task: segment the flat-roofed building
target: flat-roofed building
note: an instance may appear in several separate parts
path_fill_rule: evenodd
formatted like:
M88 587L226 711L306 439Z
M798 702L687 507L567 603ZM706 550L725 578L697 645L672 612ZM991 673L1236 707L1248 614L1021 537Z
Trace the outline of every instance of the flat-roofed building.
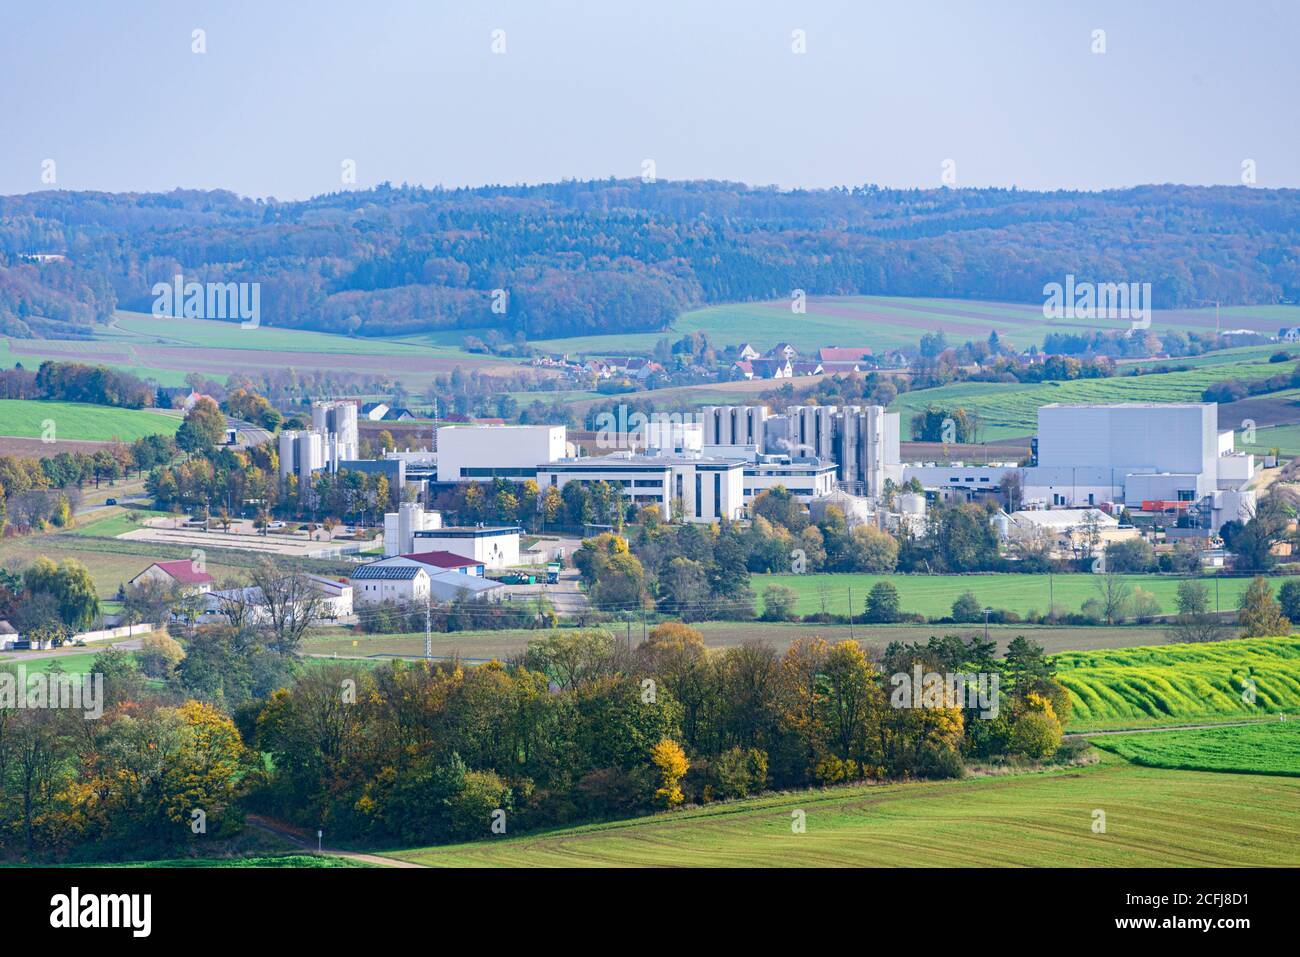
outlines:
M780 486L786 489L796 499L806 504L811 500L829 495L835 489L837 469L834 463L813 459L791 461L770 456L762 456L757 461L745 463L743 471L744 479L743 494L746 505L750 505L755 497L763 492Z
M463 481L490 481L498 477L521 481L536 477L539 464L555 461L564 457L567 431L564 426L540 425L467 425L440 427L437 432L437 479L439 483L453 483Z
M489 569L498 569L516 566L520 563L519 537L522 530L519 526L449 526L431 530L416 531L413 535L413 552L445 551L471 559Z
M608 455L563 460L538 466L538 480L540 488L555 487L561 489L572 481L587 485L602 481L622 489L624 495L637 507L651 505L659 509L664 520L672 520L674 501L680 501L683 520L706 523L722 519L735 520L742 517L744 504L743 460L671 455L638 455L628 452L616 452Z

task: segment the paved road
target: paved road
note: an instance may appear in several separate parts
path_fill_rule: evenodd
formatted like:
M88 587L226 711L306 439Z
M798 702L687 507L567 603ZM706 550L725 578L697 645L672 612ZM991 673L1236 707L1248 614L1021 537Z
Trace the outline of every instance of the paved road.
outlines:
M78 516L88 515L109 508L134 504L142 504L146 505L151 501L147 496L139 495L122 497L116 499L116 505L99 504L91 505L85 505L77 509L74 514Z
M258 815L248 815L245 820L248 825L280 837L301 848L310 851L385 867L402 868L423 868L424 865L384 856L322 847L318 851L315 843L301 831L283 823Z
M550 601L559 615L572 615L586 610L589 604L587 596L579 587L580 577L577 569L567 568L561 571L559 583L552 585L540 583L536 585L507 586L511 601L526 601L538 593L544 594ZM546 568L540 567L539 572L544 577Z
M237 440L233 448L243 449L262 444L272 438L272 433L253 423L227 416L226 416L227 427L237 429Z
M96 642L83 647L67 646L56 649L33 651L0 651L0 664L8 665L19 664L29 660L45 659L97 652L110 648L129 651L138 651L142 646L142 636L111 642Z

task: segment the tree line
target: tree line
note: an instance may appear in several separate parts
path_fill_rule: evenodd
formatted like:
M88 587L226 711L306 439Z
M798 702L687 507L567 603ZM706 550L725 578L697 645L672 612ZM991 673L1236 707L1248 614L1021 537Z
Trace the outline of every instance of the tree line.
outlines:
M815 295L931 296L1042 303L1044 284L1071 274L1083 281L1150 281L1153 300L1164 308L1186 307L1208 298L1230 303L1271 303L1300 296L1293 193L1287 191L1220 187L1152 186L1092 193L984 189L890 190L868 185L849 189L779 191L720 182L609 180L451 190L384 185L293 202L245 199L223 190L121 195L51 191L0 199L0 330L15 336L84 335L117 307L150 311L153 285L180 274L195 282L260 282L263 319L270 324L362 335L389 335L439 329L496 329L506 341L603 332L663 330L685 309L704 304L785 297L798 288ZM35 264L23 258L35 244L68 255L65 261Z

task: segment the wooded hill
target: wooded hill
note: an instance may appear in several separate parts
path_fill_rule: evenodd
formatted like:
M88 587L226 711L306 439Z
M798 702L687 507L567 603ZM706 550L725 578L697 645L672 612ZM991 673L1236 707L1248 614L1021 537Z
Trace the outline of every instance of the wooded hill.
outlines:
M1259 304L1300 299L1300 191L1233 187L1148 186L1096 193L987 189L891 190L876 188L783 191L722 182L612 180L450 190L388 186L325 195L298 202L244 199L226 191L119 194L55 191L0 198L0 335L82 337L117 308L150 310L153 285L180 274L196 282L260 282L262 323L363 335L494 328L511 338L661 330L686 308L715 303L784 297L799 288L811 295L874 294L1042 302L1044 285L1072 274L1081 282L1151 282L1155 308L1182 308L1210 298L1229 304ZM505 314L492 311L494 289L509 292ZM27 256L52 253L67 259L37 263Z

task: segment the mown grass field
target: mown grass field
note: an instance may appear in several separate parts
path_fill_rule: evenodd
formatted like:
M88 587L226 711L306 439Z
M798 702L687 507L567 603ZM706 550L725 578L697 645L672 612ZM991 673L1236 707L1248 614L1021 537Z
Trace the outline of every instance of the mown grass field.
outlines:
M82 675L88 673L99 650L93 651L74 651L41 658L26 658L23 651L5 653L6 657L0 661L0 668L11 668L21 663L29 674L52 672L56 668L66 675Z
M1093 744L1142 766L1185 770L1222 771L1249 774L1300 776L1300 719L1216 728L1098 736L1092 739Z
M53 437L60 440L87 440L104 441L116 439L129 443L146 435L174 433L180 424L180 415L159 410L134 410L82 403L38 400L0 399L0 435L39 438L46 434L46 421L53 423Z
M1268 363L1266 354L1257 350L1230 362L1202 365L1185 371L1095 379L1024 384L967 382L901 394L889 409L902 415L901 429L905 438L911 436L911 417L931 404L942 409L962 407L977 412L983 420L980 441L990 441L1031 434L1037 432L1037 409L1047 403L1200 402L1204 390L1212 384L1226 379L1255 380L1290 372L1296 363ZM1171 365L1181 360L1169 360Z
M84 536L113 537L137 529L147 519L162 516L169 513L150 509L127 509L120 506L108 506L78 517L74 525L66 530L68 534Z
M532 867L704 866L717 867L1055 866L1062 867L1295 866L1300 864L1300 782L1288 777L1204 773L1143 768L1106 754L1096 765L1039 773L949 781L849 787L767 796L625 821L443 847L415 848L389 854L431 866ZM1094 809L1106 813L1106 834L1092 832ZM806 814L806 833L792 833L792 812Z
M1255 430L1255 442L1247 443L1241 440L1241 432L1238 433L1237 448L1260 455L1271 453L1275 448L1282 456L1293 456L1300 455L1300 424L1259 427Z
M335 856L303 853L285 853L211 858L180 858L157 860L109 862L78 862L59 866L99 868L151 869L236 868L316 868L371 867L376 866L369 863Z
M1193 722L1255 718L1282 713L1300 715L1300 636L1294 636L1062 653L1053 657L1058 679L1070 692L1074 708L1068 730L1081 731Z
M917 345L922 334L942 330L952 344L985 339L995 330L1004 342L1022 348L1031 344L1041 345L1047 332L1090 332L1099 329L1129 329L1127 320L1045 320L1041 304L992 302L934 298L855 296L809 298L805 313L793 314L789 299L713 306L684 313L674 322L671 331L556 338L533 343L548 351L612 355L649 351L665 336L674 340L695 331L707 332L714 344L731 345L749 341L762 352L783 340L806 352L822 346L867 346L877 352ZM1222 328L1249 328L1273 335L1280 326L1297 324L1300 307L1253 306L1222 309ZM1154 311L1151 328L1158 333L1170 329L1205 332L1214 330L1214 309Z
M1077 612L1085 600L1098 597L1098 577L1085 573L1047 575L1004 573L981 575L920 575L818 574L753 575L750 583L760 602L764 588L773 583L788 586L798 593L797 613L810 614L822 612L822 592L827 596L827 612L834 614L849 614L851 590L853 614L861 617L869 590L879 581L889 581L899 592L903 611L934 617L949 616L953 602L964 592L971 591L985 607L1010 610L1022 615L1032 610L1047 614L1050 600L1059 611ZM1176 594L1181 578L1155 575L1124 575L1125 584L1152 593L1165 612L1176 612ZM1250 584L1247 578L1220 578L1218 592L1219 607L1225 611L1236 607L1237 595ZM1205 578L1212 602L1215 594L1215 579Z
M165 386L181 386L189 372L198 372L223 382L233 369L252 373L290 368L313 369L397 377L422 391L434 373L473 367L484 371L517 369L520 361L472 354L461 348L462 339L475 330L458 330L419 337L381 338L355 338L316 331L281 328L265 325L243 330L238 323L214 320L157 318L147 314L120 312L108 326L96 327L93 338L72 340L0 339L0 365L12 367L17 361L32 369L47 359L101 364L155 380Z

